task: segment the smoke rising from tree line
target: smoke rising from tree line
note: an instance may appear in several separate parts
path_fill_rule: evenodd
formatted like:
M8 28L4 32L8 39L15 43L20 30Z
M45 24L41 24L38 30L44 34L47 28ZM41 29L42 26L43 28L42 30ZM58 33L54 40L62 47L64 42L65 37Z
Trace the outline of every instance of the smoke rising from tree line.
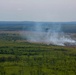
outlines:
M48 45L52 44L53 45L58 45L65 46L65 43L69 43L73 44L76 43L76 41L71 38L70 35L65 34L62 29L62 27L60 23L59 24L57 23L53 23L50 25L44 25L44 24L39 22L35 22L35 24L30 26L28 26L29 33L28 31L26 34L26 31L23 31L21 35L25 38L27 38L25 39L29 42L43 43L44 43Z

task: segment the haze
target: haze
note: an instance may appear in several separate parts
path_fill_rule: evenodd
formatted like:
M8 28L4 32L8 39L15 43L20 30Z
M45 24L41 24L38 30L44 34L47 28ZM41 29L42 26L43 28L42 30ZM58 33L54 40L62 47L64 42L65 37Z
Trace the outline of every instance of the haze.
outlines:
M0 0L0 21L47 21L56 22L60 21L58 22L63 21L61 22L68 21L76 21L76 0Z

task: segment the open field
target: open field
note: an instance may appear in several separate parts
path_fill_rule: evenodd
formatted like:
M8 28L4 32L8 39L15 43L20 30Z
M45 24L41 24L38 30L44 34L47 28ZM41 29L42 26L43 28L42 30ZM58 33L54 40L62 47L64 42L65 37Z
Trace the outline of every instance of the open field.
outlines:
M76 47L74 46L75 47L63 46L65 47L61 46L53 46L44 44L30 43L22 41L26 39L21 38L19 34L15 33L11 34L13 33L0 33L0 75L76 75Z

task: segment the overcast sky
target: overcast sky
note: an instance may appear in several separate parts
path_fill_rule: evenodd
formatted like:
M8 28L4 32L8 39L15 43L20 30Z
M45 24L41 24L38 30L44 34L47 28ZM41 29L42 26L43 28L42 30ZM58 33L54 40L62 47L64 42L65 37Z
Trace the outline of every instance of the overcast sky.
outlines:
M0 21L10 21L8 20L13 21L52 21L50 22L55 21L53 22L58 21L76 21L76 0L0 0Z

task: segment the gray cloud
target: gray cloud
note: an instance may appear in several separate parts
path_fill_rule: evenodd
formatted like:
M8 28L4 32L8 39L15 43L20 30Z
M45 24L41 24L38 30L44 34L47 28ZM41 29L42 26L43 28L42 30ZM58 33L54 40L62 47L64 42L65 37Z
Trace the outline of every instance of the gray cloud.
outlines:
M40 21L76 21L76 0L0 0L0 20L25 20Z

